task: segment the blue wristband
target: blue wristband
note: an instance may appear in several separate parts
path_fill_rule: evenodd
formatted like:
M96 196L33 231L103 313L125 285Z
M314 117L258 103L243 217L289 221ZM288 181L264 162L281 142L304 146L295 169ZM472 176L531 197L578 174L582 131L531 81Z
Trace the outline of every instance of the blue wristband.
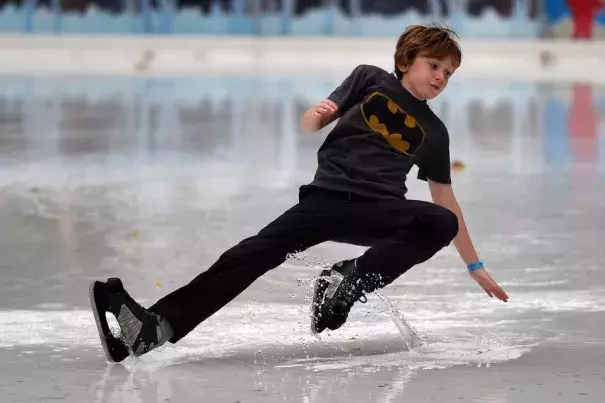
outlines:
M471 272L475 270L482 269L484 268L483 262L481 261L477 261L479 262L472 263L467 265L467 268L469 272Z

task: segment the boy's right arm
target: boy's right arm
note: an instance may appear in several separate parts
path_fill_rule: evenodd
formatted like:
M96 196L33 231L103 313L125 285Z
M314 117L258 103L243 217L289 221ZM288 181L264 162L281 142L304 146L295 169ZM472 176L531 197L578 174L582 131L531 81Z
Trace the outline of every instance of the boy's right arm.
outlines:
M300 121L300 129L304 132L316 132L329 124L338 118L339 116L338 106L332 101L328 99L324 99L318 103L315 107L311 108L304 113Z
M305 112L300 121L300 127L303 132L313 132L318 131L338 118L357 103L361 101L367 88L370 84L370 80L368 79L369 71L376 68L364 65L358 65L351 73L327 98L321 101L314 107Z

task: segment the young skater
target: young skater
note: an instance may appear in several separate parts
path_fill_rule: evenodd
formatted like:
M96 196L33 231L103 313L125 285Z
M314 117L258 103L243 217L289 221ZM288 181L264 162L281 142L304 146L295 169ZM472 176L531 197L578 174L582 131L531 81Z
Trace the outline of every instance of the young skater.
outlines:
M462 56L453 31L439 27L410 26L399 38L394 57L394 74L370 65L360 65L324 100L303 115L300 124L303 131L314 132L339 119L318 152L318 169L312 182L300 188L299 202L253 236L245 239L227 251L207 270L182 287L164 297L148 309L143 308L128 295L119 279L91 283L90 289L91 303L106 354L111 361L121 361L131 353L141 355L169 341L174 344L236 297L262 275L284 262L288 255L329 240L370 247L360 257L345 260L322 272L315 283L312 307L311 330L318 333L326 329L336 330L344 324L352 306L359 300L364 302L365 294L387 286L413 266L425 261L453 241L471 276L490 296L506 302L509 297L490 276L479 259L471 241L451 185L448 131L426 102L436 97L445 89L451 76L460 65ZM413 165L418 165L418 178L428 182L433 203L407 199L406 177ZM105 311L115 315L123 333L120 341L111 335L105 319Z

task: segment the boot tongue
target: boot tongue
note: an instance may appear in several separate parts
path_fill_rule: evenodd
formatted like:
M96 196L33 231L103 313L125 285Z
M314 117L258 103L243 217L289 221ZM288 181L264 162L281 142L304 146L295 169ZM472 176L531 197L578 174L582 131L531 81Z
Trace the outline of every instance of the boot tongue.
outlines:
M334 269L346 277L349 281L361 286L361 287L366 293L370 293L385 285L381 278L381 275L377 273L360 274L357 267L357 259L353 259L340 262L335 265Z

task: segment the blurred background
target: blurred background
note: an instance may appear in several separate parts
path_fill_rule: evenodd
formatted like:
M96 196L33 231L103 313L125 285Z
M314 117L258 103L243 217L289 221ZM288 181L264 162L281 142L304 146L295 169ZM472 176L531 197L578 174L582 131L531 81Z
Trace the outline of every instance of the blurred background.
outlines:
M0 30L5 32L52 33L104 33L266 35L390 36L398 34L406 25L437 20L445 22L465 37L575 37L580 38L605 37L605 14L601 0L0 0Z

